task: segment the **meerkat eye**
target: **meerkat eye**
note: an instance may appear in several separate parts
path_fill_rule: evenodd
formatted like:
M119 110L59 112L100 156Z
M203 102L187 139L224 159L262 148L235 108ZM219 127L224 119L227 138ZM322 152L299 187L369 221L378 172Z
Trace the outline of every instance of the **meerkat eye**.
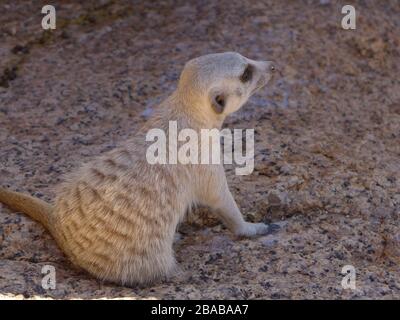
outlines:
M240 79L243 83L248 82L252 79L253 71L253 66L251 65L247 65L247 66L243 73L240 77Z

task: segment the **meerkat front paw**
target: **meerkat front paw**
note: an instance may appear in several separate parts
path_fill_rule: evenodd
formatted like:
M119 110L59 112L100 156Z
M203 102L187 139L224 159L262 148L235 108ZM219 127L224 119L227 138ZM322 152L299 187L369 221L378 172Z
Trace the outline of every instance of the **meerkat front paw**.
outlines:
M239 228L235 233L236 235L240 236L251 237L259 235L264 235L268 233L269 229L268 225L267 225L263 223L253 223L245 222L244 225Z

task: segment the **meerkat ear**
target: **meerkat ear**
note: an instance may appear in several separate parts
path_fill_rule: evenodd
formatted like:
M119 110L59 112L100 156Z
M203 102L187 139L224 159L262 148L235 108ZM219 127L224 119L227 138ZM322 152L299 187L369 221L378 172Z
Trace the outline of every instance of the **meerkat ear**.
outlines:
M226 105L226 97L223 93L219 92L215 92L211 94L211 105L213 109L217 114L221 114L224 110Z

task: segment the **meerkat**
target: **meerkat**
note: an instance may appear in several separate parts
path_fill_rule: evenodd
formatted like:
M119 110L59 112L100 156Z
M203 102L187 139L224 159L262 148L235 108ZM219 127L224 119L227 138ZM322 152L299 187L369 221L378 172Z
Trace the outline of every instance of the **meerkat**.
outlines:
M216 128L220 129L226 116L238 110L252 94L267 83L275 69L271 61L254 61L234 52L225 52L198 57L186 63L180 76L176 90L163 102L139 132L118 147L88 162L72 173L67 175L60 187L53 205L27 195L0 187L0 201L15 210L25 213L45 226L55 239L59 246L74 264L101 280L122 285L147 285L169 277L177 270L173 249L173 241L177 226L182 220L188 207L198 203L212 208L228 229L236 235L249 237L268 233L268 225L261 223L250 223L245 221L229 189L222 163L218 165L149 164L145 157L147 144L145 137L146 131L152 127L167 130L169 121L176 121L179 128L190 128L195 130Z

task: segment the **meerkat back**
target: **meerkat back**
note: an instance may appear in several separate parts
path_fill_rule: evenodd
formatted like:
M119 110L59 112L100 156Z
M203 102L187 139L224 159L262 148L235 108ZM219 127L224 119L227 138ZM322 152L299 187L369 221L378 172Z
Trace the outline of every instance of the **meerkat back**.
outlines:
M54 226L57 241L73 262L101 279L127 284L152 282L170 274L176 268L172 250L172 244L176 226L185 204L179 197L179 182L173 166L151 166L141 157L142 153L128 147L117 149L84 166L64 184L56 201Z

